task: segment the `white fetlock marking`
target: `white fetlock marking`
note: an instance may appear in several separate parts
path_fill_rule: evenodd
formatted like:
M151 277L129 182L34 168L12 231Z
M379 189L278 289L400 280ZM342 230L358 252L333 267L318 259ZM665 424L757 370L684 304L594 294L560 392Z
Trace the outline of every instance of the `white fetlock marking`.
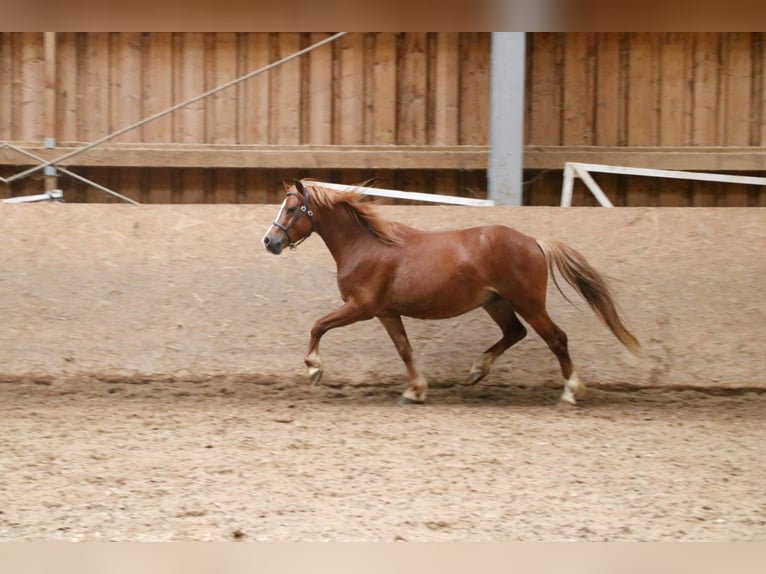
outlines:
M574 395L570 389L566 387L560 399L562 401L572 404L572 405L576 405L576 400Z
M565 388L560 400L575 404L576 404L576 397L584 395L585 386L580 379L577 372L573 371L572 375L565 381Z
M470 375L479 374L477 373L485 374L489 371L495 360L492 354L488 353L484 353L478 357L471 366Z
M428 383L423 377L419 377L411 382L410 386L405 390L402 396L407 399L419 402L424 402L426 399Z
M315 380L314 377L320 377L323 369L323 365L318 353L314 352L307 356L305 361L307 365L308 369L308 374L311 381Z

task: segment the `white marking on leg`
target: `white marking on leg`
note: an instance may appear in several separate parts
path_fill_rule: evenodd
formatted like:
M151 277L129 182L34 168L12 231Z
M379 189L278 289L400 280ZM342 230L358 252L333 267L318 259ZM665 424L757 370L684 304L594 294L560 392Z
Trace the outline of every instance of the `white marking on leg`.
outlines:
M318 383L321 377L323 369L323 365L320 357L317 352L313 352L305 358L305 362L308 368L308 372L311 382L314 384Z
M495 361L495 357L492 353L486 352L480 355L474 362L469 373L470 381L473 383L477 382L486 376Z
M402 396L407 399L418 402L423 402L426 400L428 385L427 380L420 375L410 382L410 384L404 392Z
M585 390L585 386L582 382L576 370L571 373L570 378L565 381L565 386L564 391L561 397L561 400L569 403L575 405L577 397L583 397Z

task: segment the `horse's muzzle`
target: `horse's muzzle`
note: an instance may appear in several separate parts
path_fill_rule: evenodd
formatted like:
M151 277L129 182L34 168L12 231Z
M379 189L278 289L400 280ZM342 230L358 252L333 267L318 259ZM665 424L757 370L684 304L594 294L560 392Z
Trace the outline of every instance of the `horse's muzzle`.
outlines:
M284 247L283 242L281 238L274 238L267 235L262 239L263 243L267 250L272 253L277 255L281 253Z

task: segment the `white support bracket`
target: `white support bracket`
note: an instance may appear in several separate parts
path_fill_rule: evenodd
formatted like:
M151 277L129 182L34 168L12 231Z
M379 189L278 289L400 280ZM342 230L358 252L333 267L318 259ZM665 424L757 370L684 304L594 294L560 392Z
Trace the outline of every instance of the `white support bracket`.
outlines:
M31 202L54 201L59 202L63 201L63 192L59 188L45 193L41 194L8 198L1 201L4 203L27 203Z
M575 177L579 177L600 204L605 207L613 207L612 203L593 178L590 172L640 176L675 179L745 184L766 186L766 178L715 173L695 172L631 167L584 163L566 162L564 168L560 206L565 207L571 207L574 181Z

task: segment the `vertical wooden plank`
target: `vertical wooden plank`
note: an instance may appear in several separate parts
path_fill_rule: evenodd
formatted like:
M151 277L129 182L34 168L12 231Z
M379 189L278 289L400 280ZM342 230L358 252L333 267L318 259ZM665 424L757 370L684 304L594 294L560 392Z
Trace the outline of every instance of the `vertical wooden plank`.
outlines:
M596 60L594 104L594 127L593 144L601 146L619 146L624 104L621 98L621 33L597 33Z
M364 127L363 144L375 144L375 106L376 98L374 81L375 65L376 34L372 32L365 32L362 36L362 47L363 53L362 72L364 80L363 85L363 121Z
M129 168L114 168L112 171L112 189L128 197L137 201L142 202L143 191L142 187L143 179L143 168L127 167ZM118 203L125 203L121 200L115 198L109 200Z
M56 115L57 121L56 132L60 142L69 142L77 140L77 117L78 113L77 104L78 100L77 95L78 75L76 45L76 33L60 32L57 35L57 54L56 105Z
M93 182L94 181L111 188L111 168L99 166L97 167L79 168L77 172ZM86 203L104 203L105 199L106 193L85 183L82 193L82 201Z
M389 32L382 32L374 34L375 42L373 56L372 87L370 91L373 96L373 104L372 125L368 127L368 134L371 134L369 142L378 145L393 144L397 141L396 122L396 116L397 98L396 93L397 75L396 66L398 57L396 34Z
M354 33L345 36L334 43L336 63L336 75L335 79L336 91L333 132L334 130L333 143L345 145L356 145L363 144L365 131L364 120L364 55L362 34Z
M238 198L237 187L237 170L231 169L218 169L216 170L208 170L214 175L214 179L212 183L212 190L213 194L212 199L214 203L223 204L237 203Z
M142 50L142 62L143 76L142 105L143 113L147 116L155 114L170 107L174 104L174 67L176 63L173 58L173 37L171 33L161 32L143 33ZM142 126L142 140L148 142L159 143L172 141L174 132L173 126L178 113L174 113L152 121ZM157 192L157 196L162 198L161 203L169 203L169 193L166 197L164 192ZM150 176L151 186L150 194L154 197L155 193L153 180Z
M270 170L264 170L256 169L247 171L247 181L246 185L248 202L260 204L274 203L277 199L272 190L272 186L276 184L282 185L278 180L273 179L274 175Z
M657 182L659 200L658 205L662 207L685 207L690 205L692 193L691 188L692 182L683 180L662 179L658 179Z
M453 32L439 32L436 39L434 100L434 126L433 145L457 145L459 139L458 135L459 127L459 72L460 68L459 55L459 33Z
M13 97L12 87L13 85L13 77L12 72L13 68L12 51L12 33L6 32L0 32L0 101L3 105L0 105L0 140L12 140ZM2 175L6 176L10 174L3 173Z
M56 113L57 109L56 100L56 82L57 70L56 66L57 36L56 32L44 32L44 48L45 82L44 86L45 96L44 125L44 135L46 147L56 145L57 139L57 120ZM53 174L51 175L46 175L44 186L46 191L50 191L59 188L57 175Z
M691 65L693 49L693 35L689 33L662 33L660 40L660 95L659 112L660 116L659 131L659 145L666 146L680 146L691 145L691 111L692 99L691 82L692 74Z
M472 32L470 33L461 33L461 60L462 66L460 74L461 79L460 94L460 130L459 143L467 145L488 145L489 139L489 106L490 46L491 32Z
M18 37L21 58L20 75L16 78L20 83L19 97L16 110L20 120L13 139L38 142L42 142L45 130L45 66L43 42L43 33L21 33Z
M405 191L422 192L428 192L425 172L422 170L403 170L400 172L399 183L402 186L397 188ZM411 205L414 203L410 201L398 201L394 203L405 205ZM363 181L362 177L359 181Z
M306 79L308 85L306 106L307 112L307 131L303 139L302 143L321 145L328 145L332 143L333 106L333 52L330 45L311 52L307 57L308 67L308 75ZM311 44L317 43L330 35L326 33L310 33L309 40Z
M270 72L273 76L271 98L272 103L271 142L277 144L299 144L301 119L300 115L301 105L301 66L299 61L294 60L279 66ZM292 32L282 32L274 37L275 44L274 49L275 59L280 59L300 50L300 34Z
M270 144L269 136L270 128L270 87L271 75L267 73L257 76L247 81L245 91L247 104L243 114L244 122L240 129L240 142L246 144ZM271 33L265 32L249 33L246 50L247 58L247 73L263 67L271 62L270 43Z
M596 36L592 33L571 33L564 36L563 82L565 87L563 91L563 112L562 141L563 145L592 145L594 140L594 107L593 103L595 88L595 48Z
M138 183L138 193L135 198L138 201L143 204L151 203L150 186L150 168L139 168L140 175Z
M57 75L57 32L44 32L44 49L45 79L44 83L45 95L44 133L46 138L51 138L56 139L57 135L56 79Z
M750 35L752 39L751 50L752 69L751 94L751 120L749 145L757 146L766 145L766 40L766 32L755 32Z
M176 92L176 103L187 100L205 91L205 37L203 33L189 33L174 34L175 63L174 68L174 85ZM206 102L202 100L186 106L175 113L175 126L174 141L182 143L206 143Z
M432 182L432 189L427 190L436 194L453 196L458 195L458 178L457 171L453 170L434 170Z
M749 145L750 139L752 80L752 56L751 51L752 43L751 34L742 32L723 33L722 42L722 78L721 134L722 140L718 145L745 146Z
M632 146L657 145L659 120L658 113L658 36L653 33L630 33L629 71L629 92L627 96L627 144Z
M524 205L555 206L560 205L560 201L562 181L562 170L544 171L536 173L528 173L524 187Z
M151 203L158 204L167 204L172 203L172 180L171 169L167 168L152 168L149 173L149 194Z
M694 57L694 93L692 145L701 145L714 146L721 144L718 121L719 117L718 113L720 102L720 71L719 54L721 37L719 33L695 33L695 39L696 43Z
M751 206L766 207L766 191L763 187L759 187L754 194L755 196L752 201ZM766 172L761 172L758 176L762 177L766 177Z
M401 145L426 144L426 118L427 70L426 41L426 33L407 32L400 38L399 59L399 81L397 97L398 107L397 143Z
M84 141L92 141L110 133L110 76L109 33L86 33L85 46L86 51L84 64L85 70L83 91L80 95L82 99L79 112L83 117L83 131Z
M238 112L237 105L238 87L231 87L210 97L207 129L211 143L224 144L236 143L238 132L237 120ZM219 32L212 33L208 36L211 47L210 56L211 69L208 75L206 90L212 89L238 77L238 42L237 33Z
M88 105L86 96L88 88L87 84L88 66L88 33L76 33L74 38L75 46L77 76L75 104L74 110L75 126L75 133L74 138L79 142L83 142L87 141L87 137L86 114L79 111Z
M713 207L718 205L718 197L721 184L717 182L693 181L691 189L692 199L692 206L697 207Z
M529 133L528 143L534 145L561 145L561 115L562 107L561 96L562 90L561 81L562 59L560 47L561 34L545 32L530 34L530 65L528 70L530 91L527 98L528 103Z
M64 199L70 203L81 203L85 202L85 197L86 185L78 180L73 179L66 176L62 176L62 188L64 192ZM88 178L87 172L87 168L78 169L78 173Z
M20 130L21 118L20 107L23 100L22 90L23 80L22 49L22 41L23 37L22 33L10 33L10 84L11 88L10 93L10 116L9 139L16 140L20 139Z
M639 206L656 206L658 202L657 179L650 177L629 177L627 182L626 201L626 206L630 207Z
M111 34L111 57L112 79L110 86L110 131L115 131L140 120L144 117L143 100L141 93L142 79L142 33L120 32ZM115 142L142 142L143 128L137 128L126 133L118 138Z
M459 182L458 187L458 195L463 197L478 198L487 198L487 174L486 170L463 170L458 173Z
M754 186L731 183L729 184L722 184L721 194L718 205L724 207L746 207L750 206L752 193Z
M206 170L200 168L182 169L180 176L181 183L180 188L181 192L177 202L184 203L191 203L196 204L205 203L206 193Z

